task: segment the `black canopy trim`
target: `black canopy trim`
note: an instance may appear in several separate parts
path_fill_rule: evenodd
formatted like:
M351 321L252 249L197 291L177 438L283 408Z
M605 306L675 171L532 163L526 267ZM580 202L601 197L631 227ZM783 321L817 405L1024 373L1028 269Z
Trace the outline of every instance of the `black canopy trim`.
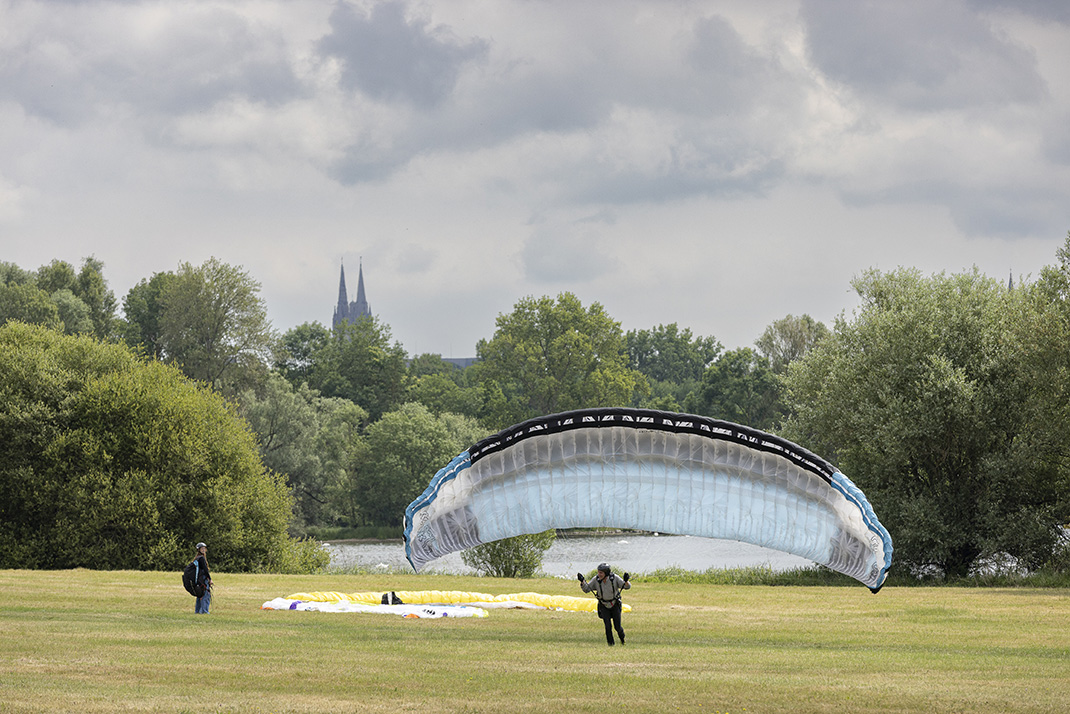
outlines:
M577 429L614 426L656 430L675 433L688 433L735 443L754 449L782 456L800 467L818 475L830 483L836 470L830 463L809 451L783 438L742 425L701 416L653 410L626 408L598 408L572 411L538 417L508 428L476 443L468 451L473 464L485 456L501 451L525 439Z

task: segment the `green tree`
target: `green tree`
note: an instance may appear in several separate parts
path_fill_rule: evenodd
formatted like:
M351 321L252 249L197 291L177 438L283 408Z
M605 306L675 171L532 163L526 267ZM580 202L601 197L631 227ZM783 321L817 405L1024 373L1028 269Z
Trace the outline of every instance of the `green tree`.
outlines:
M785 373L789 364L802 357L821 340L828 336L829 330L825 325L806 314L797 317L790 314L770 324L755 343L760 354L768 360L774 373L779 375Z
M451 458L489 435L489 431L476 420L463 414L444 412L436 415L438 422L443 425L453 441L454 447L454 453L449 457ZM439 467L447 465L443 463Z
M668 325L660 325L650 330L629 331L626 336L626 345L630 366L645 375L650 385L650 394L638 405L652 408L678 411L689 395L697 389L700 381L707 368L713 364L722 350L722 345L712 337L694 337L689 329L680 330L675 322Z
M407 401L414 401L423 404L435 414L452 413L462 414L474 418L479 416L482 404L480 388L469 385L466 371L448 362L436 354L423 354L414 358L409 365L409 383Z
M554 529L537 534L517 536L487 543L462 551L461 556L463 562L485 576L509 578L530 578L537 574L541 567L544 554L552 545L556 537Z
M1018 351L1013 360L1027 386L1021 400L1026 427L1015 443L1022 459L1031 465L1029 483L1007 483L1006 489L1030 488L1035 509L1044 503L1050 507L1052 514L1031 530L1040 532L1040 547L1045 547L1048 541L1047 527L1053 523L1070 524L1070 350L1066 349L1070 341L1070 232L1057 253L1057 264L1044 267L1037 282L1031 285L1022 284L1009 296L1025 305L1021 312L1004 312L1003 316L1011 321L1009 329L1017 338ZM1066 567L1070 553L1064 537L1062 567ZM1014 535L1027 536L1028 531L1013 531Z
M51 295L60 290L68 290L72 293L76 293L78 286L78 278L73 266L68 262L55 259L48 264L39 268L37 272L36 283L37 287Z
M71 334L82 333L93 334L94 328L90 313L89 307L69 289L63 288L52 293L51 302L56 306L65 334Z
M767 360L749 348L740 348L723 354L707 369L697 390L690 395L685 402L685 409L690 412L737 423L768 431L773 430L784 416L785 410L780 394L780 385Z
M114 296L108 289L102 274L103 264L92 257L85 259L80 273L76 273L71 265L64 261L54 260L34 273L26 271L11 263L0 263L0 322L13 319L63 330L69 334L83 332L92 334L101 339L109 339L113 333L115 305ZM52 310L46 306L46 302L52 303Z
M366 428L353 468L352 492L364 522L371 525L401 525L405 508L426 488L434 474L455 456L486 433L472 421L456 415L435 416L422 405L408 402Z
M35 284L56 302L67 333L89 332L99 339L109 339L114 335L116 301L103 276L104 263L91 256L84 259L80 271L76 272L71 264L57 259L38 269Z
M296 387L315 379L315 371L318 359L325 357L330 344L332 335L331 331L318 322L305 323L287 331L278 342L274 361L275 369L285 377Z
M36 326L10 323L0 328L0 568L93 568L176 569L186 560L191 544L203 539L213 544L214 562L223 570L304 570L325 565L327 556L320 548L291 540L287 534L292 502L284 483L263 469L252 433L221 397L188 381L175 369L158 362L143 362L124 346L103 344L88 336L67 336Z
M34 274L21 268L16 264L8 262L0 262L0 325L10 320L15 320L35 324L43 324L55 330L60 326L58 312L50 300L48 294L36 287Z
M611 319L597 302L586 309L575 295L563 292L556 298L524 298L517 303L512 313L497 317L495 335L489 340L481 340L476 347L480 362L472 366L484 392L484 422L491 428L501 428L535 416L586 407L630 405L636 391L646 388L644 376L628 366L624 339L619 323Z
M1034 568L1051 555L1066 514L1067 481L1058 485L1052 467L1061 460L1054 452L1066 442L1044 446L1030 433L1030 398L1043 388L1023 366L1018 326L1029 321L1028 300L976 272L925 277L915 270L902 269L891 273L869 271L853 282L862 302L851 321L839 318L831 335L787 369L788 400L794 412L784 435L831 459L866 492L894 540L896 561L918 573L934 568L949 577L965 577L976 565L1007 554Z
M361 452L361 430L367 422L367 412L348 400L337 398L322 398L316 403L319 424L312 447L319 453L320 468L318 478L302 486L305 494L297 493L298 504L306 503L307 523L329 526L355 526L361 524L360 509L353 492L356 473L357 457Z
M460 386L455 380L444 374L431 374L418 377L411 381L408 392L408 400L424 404L433 414L455 413L477 418L481 409L481 391L477 388Z
M212 258L200 266L183 263L174 278L168 282L160 297L163 307L159 319L160 341L165 357L178 364L184 373L217 389L236 391L252 382L260 381L265 370L274 337L263 300L259 295L260 285L241 269Z
M412 358L409 365L409 376L414 379L419 377L440 374L458 380L463 377L463 371L453 364L445 360L441 355L432 353L423 353Z
M723 349L721 344L713 337L695 337L689 328L680 329L676 323L660 325L650 330L632 330L626 334L626 346L630 365L651 379L666 382L680 383L701 378L705 371L717 358Z
M362 409L348 400L324 398L303 383L296 389L281 375L272 372L259 391L247 390L240 397L241 412L259 438L259 450L265 466L284 476L295 500L295 527L333 525L340 515L329 506L331 492L347 477L346 470L367 415Z
M294 369L306 370L308 384L325 396L349 399L367 411L371 420L377 420L385 413L397 408L404 400L407 383L406 353L399 343L391 343L391 329L374 317L363 317L353 323L344 323L337 327L326 343L321 342L315 330L308 331L310 348L304 355L296 352L300 359L307 359L308 364L295 363L295 368L289 370L292 379L299 379L303 376Z
M149 280L143 279L129 290L123 301L124 318L118 327L121 338L130 346L142 348L146 354L160 360L163 356L160 319L163 308L162 297L169 285L176 278L173 272L157 272Z
M31 324L38 324L50 329L59 330L63 328L59 310L48 294L32 284L9 283L11 284L0 284L0 325L9 321L19 321Z
M1028 304L1027 318L1015 326L1015 331L1021 340L1020 364L1031 376L1031 380L1038 388L1030 394L1027 403L1040 440L1052 444L1070 441L1070 377L1070 352L1066 349L1070 341L1070 232L1064 244L1057 252L1058 263L1044 268L1038 281L1032 285L1022 285L1014 293ZM1070 443L1066 443L1066 452L1070 454Z
M23 269L13 263L0 261L0 285L31 285L35 284L35 277L33 273Z
M84 259L77 277L75 293L87 307L93 335L102 340L113 339L116 331L116 299L103 276L104 263L91 256Z

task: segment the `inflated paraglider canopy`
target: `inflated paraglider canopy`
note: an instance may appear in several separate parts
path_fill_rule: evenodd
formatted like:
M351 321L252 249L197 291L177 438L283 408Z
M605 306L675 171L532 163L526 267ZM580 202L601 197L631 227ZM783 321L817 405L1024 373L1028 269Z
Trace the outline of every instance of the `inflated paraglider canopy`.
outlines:
M611 527L742 541L798 555L855 578L876 592L883 584L891 563L892 542L861 490L825 460L782 438L737 424L691 415L621 408L572 411L530 420L484 439L453 459L434 476L426 490L405 509L406 556L415 570L443 555L504 538L559 528Z

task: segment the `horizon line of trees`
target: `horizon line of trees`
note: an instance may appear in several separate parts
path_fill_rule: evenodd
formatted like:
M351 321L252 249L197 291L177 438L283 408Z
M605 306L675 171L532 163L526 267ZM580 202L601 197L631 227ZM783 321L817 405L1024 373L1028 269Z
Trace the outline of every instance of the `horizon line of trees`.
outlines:
M119 303L108 288L100 261L87 257L79 270L58 259L34 272L0 262L0 323L8 331L25 322L114 350L121 343L140 365L168 364L209 394L216 394L252 435L261 468L285 487L293 512L287 524L291 538L325 527L399 526L405 506L421 492L437 469L482 437L531 417L578 408L625 405L706 415L777 433L828 458L865 491L895 541L895 562L913 572L959 577L1002 560L1033 570L1066 560L1064 527L1070 518L1070 233L1065 244L1037 280L1010 287L977 271L926 276L915 270L867 271L852 281L862 303L852 316L841 315L830 328L806 315L789 315L768 325L752 346L727 351L713 336L698 336L675 323L625 332L598 302L585 306L573 293L519 299L511 313L498 315L492 337L477 342L477 362L462 370L434 354L408 355L385 324L373 316L331 329L312 321L278 334L271 327L258 283L243 270L214 259L143 278ZM9 390L17 370L0 349L0 388ZM22 473L0 465L5 501ZM25 423L26 414L0 413L0 430ZM7 537L0 527L0 553Z

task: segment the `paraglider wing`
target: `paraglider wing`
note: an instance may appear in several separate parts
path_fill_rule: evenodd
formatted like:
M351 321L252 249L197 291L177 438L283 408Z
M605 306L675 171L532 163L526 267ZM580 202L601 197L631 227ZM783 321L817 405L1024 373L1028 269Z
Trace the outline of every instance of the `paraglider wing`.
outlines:
M882 586L891 563L892 543L862 492L825 460L786 440L748 427L698 416L636 409L598 409L568 412L530 420L482 440L458 456L436 474L423 494L407 507L405 517L406 556L415 570L443 555L507 537L559 528L612 527L743 541L801 556L855 578L876 592Z

